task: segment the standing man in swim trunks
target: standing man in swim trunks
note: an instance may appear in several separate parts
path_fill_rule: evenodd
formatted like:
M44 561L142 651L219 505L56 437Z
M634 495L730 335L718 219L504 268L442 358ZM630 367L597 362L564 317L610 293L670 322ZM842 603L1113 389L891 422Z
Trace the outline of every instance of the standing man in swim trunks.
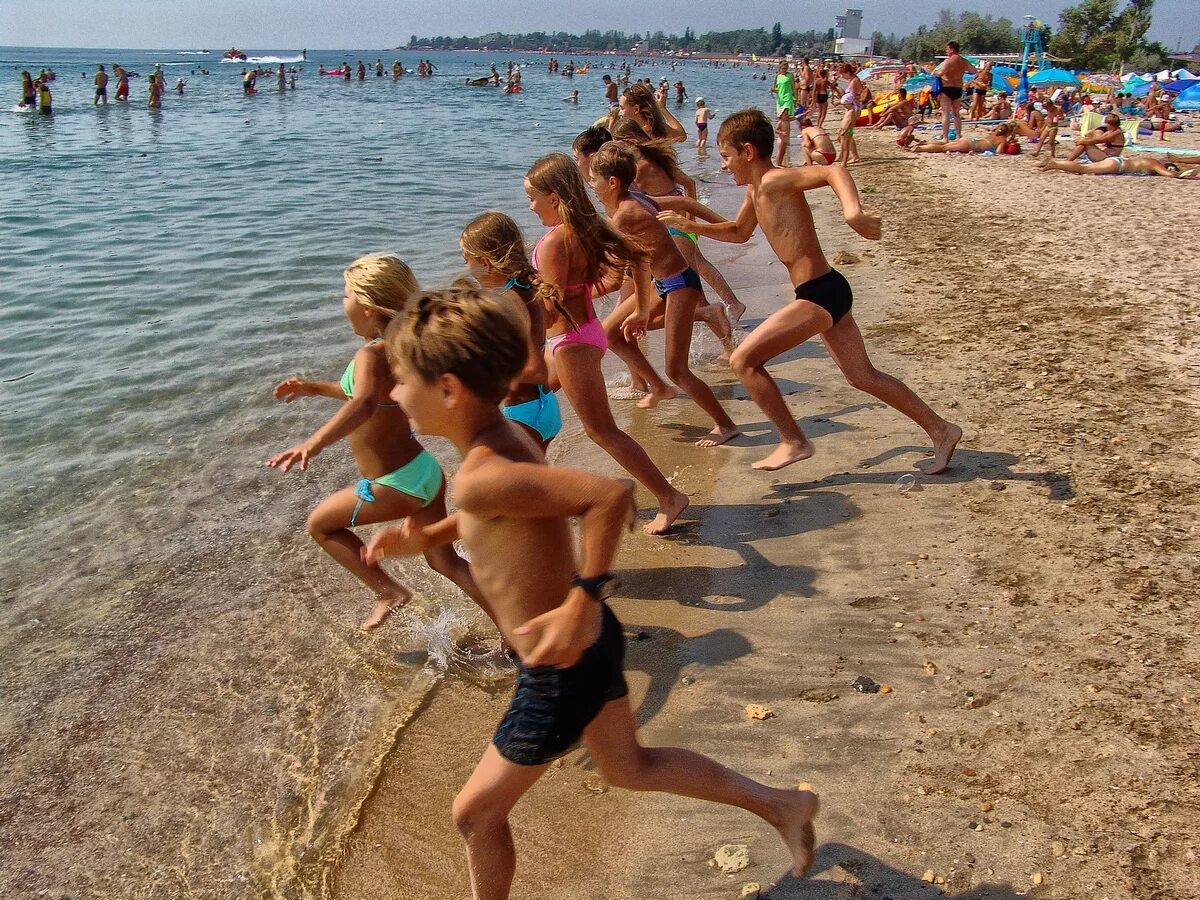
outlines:
M604 84L605 98L607 105L607 109L611 113L618 109L619 105L618 87L610 75L606 74L601 78Z
M106 74L104 66L100 64L94 79L95 91L93 105L97 105L102 101L104 105L108 105L107 92L107 87L109 76Z
M779 139L774 164L778 166L784 166L790 141L790 124L796 110L795 89L795 82L789 70L789 63L785 60L779 63L778 73L771 91L776 97L776 123L775 132Z
M116 101L128 101L129 91L129 83L128 74L124 68L117 64L113 64L112 68L118 79L118 83L114 97Z
M780 433L780 443L768 456L752 465L755 469L773 471L813 456L813 448L790 411L780 389L765 368L766 363L818 334L849 383L900 411L922 427L933 443L934 459L926 474L945 472L962 433L960 428L939 416L903 382L873 368L852 313L852 292L845 278L829 265L821 249L805 192L828 186L839 200L846 223L861 236L877 241L881 235L881 219L863 212L857 188L850 174L841 166L807 166L783 171L771 164L773 133L769 120L758 110L751 109L732 114L721 126L717 139L723 170L730 172L736 183L747 187L745 200L734 221L730 221L690 198L659 198L665 210L658 218L670 227L685 227L702 236L731 243L746 243L760 224L769 244L788 271L797 299L768 317L733 351L731 366L755 402ZM696 214L703 222L688 221L680 213Z
M941 80L941 89L940 102L942 118L942 141L949 141L950 123L953 118L955 136L962 137L961 103L964 91L964 75L968 73L975 74L977 70L970 62L960 55L958 42L951 41L946 44L947 57L932 73Z

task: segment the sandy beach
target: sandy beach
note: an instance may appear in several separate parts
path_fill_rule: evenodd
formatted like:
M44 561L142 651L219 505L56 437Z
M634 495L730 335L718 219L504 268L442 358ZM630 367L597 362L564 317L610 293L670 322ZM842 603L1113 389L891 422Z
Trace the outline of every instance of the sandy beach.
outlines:
M706 373L747 437L709 454L689 447L703 427L699 411L678 401L648 413L615 402L618 414L657 459L677 461L671 478L693 497L693 516L667 541L631 536L617 560L623 586L613 604L629 635L627 668L644 741L692 746L771 784L811 782L824 799L812 880L794 882L779 838L750 815L679 798L608 790L581 751L572 752L521 802L512 821L520 859L514 898L733 898L751 881L775 898L927 897L1184 898L1200 896L1200 869L1191 832L1200 810L1194 770L1200 659L1194 641L1197 462L1197 258L1178 231L1195 217L1197 186L1158 178L1086 178L1036 173L1027 158L914 158L880 135L859 137L868 162L854 170L869 210L885 216L884 240L873 246L845 228L828 193L813 198L822 244L856 289L856 314L877 367L900 376L967 433L949 474L924 477L925 437L910 421L846 385L818 342L810 342L771 366L818 450L814 459L769 476L747 468L772 441L764 421L728 370ZM314 892L337 899L466 896L466 864L448 809L508 701L508 685L479 686L448 678L391 750L338 866ZM786 297L785 275L758 235L746 247L705 246L759 321ZM554 452L559 461L615 474L615 468L570 425ZM748 846L750 867L725 875L708 863L726 843ZM714 185L713 207L732 214L741 189ZM891 691L863 695L849 685L866 675ZM749 702L769 707L771 719L748 719ZM895 481L915 473L916 487L901 494Z

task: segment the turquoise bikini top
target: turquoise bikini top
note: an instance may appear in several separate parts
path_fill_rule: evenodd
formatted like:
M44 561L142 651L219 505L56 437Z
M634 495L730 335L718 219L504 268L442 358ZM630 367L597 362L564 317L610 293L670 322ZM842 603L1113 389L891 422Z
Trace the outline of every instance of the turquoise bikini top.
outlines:
M353 395L354 376L355 368L355 360L352 358L345 370L341 379L340 386L344 394L347 399L352 399ZM399 403L377 403L376 406L383 408L399 408ZM376 338L367 345L376 343L382 338Z

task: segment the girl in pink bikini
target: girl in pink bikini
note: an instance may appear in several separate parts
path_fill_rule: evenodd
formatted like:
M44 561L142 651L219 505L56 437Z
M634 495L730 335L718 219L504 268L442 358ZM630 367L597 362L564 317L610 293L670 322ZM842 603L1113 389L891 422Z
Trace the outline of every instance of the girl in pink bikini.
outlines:
M595 288L606 294L620 285L627 266L640 271L635 281L650 285L645 253L617 231L594 208L574 161L563 153L552 153L536 161L523 182L532 210L549 230L535 245L531 259L543 282L555 289L561 298L548 312L552 318L547 328L546 349L549 366L569 399L589 437L657 497L660 512L643 529L648 535L664 534L688 505L688 497L673 487L637 442L615 425L600 364L607 347L604 329L594 310L592 298ZM625 325L631 337L645 333L645 311L633 314Z

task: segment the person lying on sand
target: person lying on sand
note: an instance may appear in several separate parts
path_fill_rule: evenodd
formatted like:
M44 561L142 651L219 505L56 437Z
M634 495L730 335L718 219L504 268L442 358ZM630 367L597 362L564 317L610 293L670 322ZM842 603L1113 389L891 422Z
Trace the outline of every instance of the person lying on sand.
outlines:
M1081 163L1070 161L1060 161L1052 158L1039 161L1038 166L1045 171L1061 171L1073 174L1092 175L1149 175L1191 180L1200 177L1200 167L1182 170L1178 164L1169 161L1165 162L1155 158L1140 155L1126 158L1112 157L1097 162Z
M950 141L937 140L926 142L918 142L907 147L913 152L926 153L972 153L995 152L1006 143L1011 133L1011 127L1007 122L995 126L985 137L960 138Z

